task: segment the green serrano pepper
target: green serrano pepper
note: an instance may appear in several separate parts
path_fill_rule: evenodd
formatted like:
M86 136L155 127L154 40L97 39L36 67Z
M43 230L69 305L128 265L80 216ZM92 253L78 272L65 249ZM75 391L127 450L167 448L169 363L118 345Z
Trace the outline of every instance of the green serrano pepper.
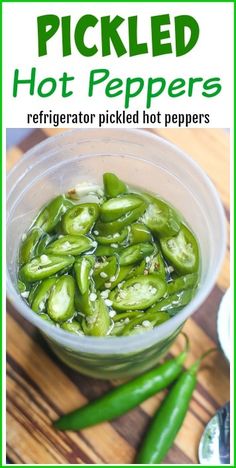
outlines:
M151 231L155 235L162 237L170 235L176 235L180 228L180 223L179 218L175 211L166 203L162 200L156 198L147 194L143 194L145 200L149 203L146 211L143 217L143 222Z
M51 232L56 226L61 219L63 214L65 213L67 209L73 206L73 202L69 200L63 195L59 195L43 208L39 215L34 222L34 226L38 227L42 229L46 232Z
M111 222L107 222L105 223L100 221L96 223L95 229L100 233L103 235L110 235L121 231L124 227L128 226L133 222L138 220L144 212L146 205L145 203L141 203L139 206L131 211L128 211L127 213L116 220Z
M27 234L21 244L19 254L19 260L20 264L24 264L30 261L35 255L36 248L43 234L43 232L41 228L33 227Z
M58 279L55 284L52 288L49 297L48 302L48 306L47 311L50 318L56 322L62 323L66 321L71 318L74 314L75 311L74 308L75 282L72 276L66 275L68 276L63 276Z
M95 262L95 256L89 255L91 256L85 256L77 259L74 265L74 268L76 280L80 293L82 294L86 293L89 289L89 285L90 279L93 269Z
M122 385L113 389L109 392L96 400L62 417L53 424L59 430L78 430L95 425L104 421L110 421L124 414L150 397L164 389L168 386L180 375L188 350L188 344L186 344L184 351L176 357L168 361L156 368Z
M119 195L123 194L127 192L127 188L126 186L115 174L111 173L105 173L103 174L104 192L106 197L109 198L115 197Z
M119 258L120 264L121 266L130 265L136 263L140 261L149 255L153 253L154 249L154 245L147 243L139 243L141 244L136 244L125 248L119 251Z
M191 301L199 284L200 256L197 240L180 215L165 201L151 194L139 192L137 188L131 189L114 174L106 172L103 176L104 190L93 182L85 181L69 190L67 194L58 196L44 206L27 232L23 234L18 257L18 290L25 302L42 317L71 333L93 336L130 336L153 328L177 313ZM63 294L61 290L71 293L71 304L63 310ZM56 312L55 303L60 301L61 314Z
M182 224L179 233L174 237L167 237L160 240L162 251L164 255L171 264L175 267L178 272L183 274L188 273L192 273L197 271L199 267L199 253L197 241L191 232L186 226Z
M109 222L114 221L118 219L125 214L139 207L143 202L141 198L135 195L131 194L130 195L126 195L115 198L112 198L102 204L100 211L100 217L103 222Z
M136 460L136 464L152 465L161 463L172 445L177 434L182 425L187 412L192 395L197 383L197 372L202 359L211 352L216 350L209 350L186 371L182 373L157 411L153 419L142 444Z
M117 288L113 291L111 293L109 297L113 304L113 308L120 310L126 310L128 309L133 310L146 309L149 307L164 295L166 291L166 285L164 281L156 275L148 275L146 276L142 275L125 281L121 288Z
M90 238L83 235L65 235L53 242L45 249L45 253L49 253L57 255L68 255L68 254L76 256L82 253L96 248L97 244L95 241Z
M73 235L74 236L88 233L96 221L99 215L99 206L94 203L85 203L87 204L82 204L74 206L66 212L62 219L62 227L65 234Z
M48 298L49 298L50 292L55 283L56 283L57 279L56 277L51 277L53 278L48 278L44 280L39 284L34 292L34 295L32 300L32 304L31 306L33 311L37 313L41 313L45 311Z
M23 266L20 271L21 278L29 282L33 282L41 280L53 275L64 269L70 269L75 261L74 257L70 255L61 256L57 255L47 254L49 255L43 255L34 258L28 263Z

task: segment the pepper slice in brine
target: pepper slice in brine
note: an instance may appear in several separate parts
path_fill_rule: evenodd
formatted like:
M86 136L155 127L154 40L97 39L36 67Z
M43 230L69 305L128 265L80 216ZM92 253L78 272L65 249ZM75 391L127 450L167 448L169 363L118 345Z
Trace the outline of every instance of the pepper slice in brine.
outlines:
M60 195L54 199L45 206L36 219L33 226L39 227L46 232L51 232L56 226L67 209L74 205L71 201L66 198L65 195Z
M115 221L107 222L103 222L99 221L96 225L95 227L98 232L102 235L110 235L121 231L124 227L128 226L135 221L136 221L141 217L145 210L146 206L145 202L143 202L136 208L128 212L116 220Z
M66 235L53 242L45 249L45 253L51 253L57 255L67 255L69 254L77 256L84 252L85 252L94 248L97 246L97 243L90 238L83 235L73 236L75 235Z
M32 259L35 254L35 251L41 237L43 236L44 232L41 228L33 227L27 234L21 244L19 254L19 258L20 264L24 264L28 262Z
M35 282L49 277L55 274L64 269L69 269L73 264L75 260L73 256L69 255L61 256L48 254L48 255L43 254L42 256L36 257L22 267L20 271L20 277L24 280L30 282Z
M160 299L165 294L166 290L166 283L160 278L156 275L141 275L126 281L121 288L117 288L113 291L111 293L109 298L112 302L115 309L120 310L140 310L145 309L149 307Z
M74 268L76 280L79 290L81 294L85 294L89 289L90 276L95 262L95 257L91 255L87 255L77 259L74 265Z
M74 206L66 212L62 219L62 227L65 234L75 235L79 235L88 233L96 221L98 217L99 213L99 206L95 203L87 203Z
M146 243L140 243L125 248L119 251L119 261L121 266L134 264L137 263L146 257L152 254L154 250L154 246L152 244Z
M155 235L159 237L163 237L175 235L177 234L180 228L180 223L179 218L176 212L166 203L164 201L154 197L147 194L143 194L145 201L149 203L146 211L143 216L143 222L151 231Z
M37 287L34 293L34 296L33 301L31 307L34 312L39 313L46 311L46 304L50 294L50 292L55 283L56 283L57 279L56 277L51 277L53 278L48 278L41 282Z
M102 297L99 297L94 304L94 313L92 317L88 317L84 318L82 322L82 326L83 330L86 335L95 336L106 336L110 328L111 324L111 320L109 316L109 311Z
M104 173L103 175L104 191L105 195L107 198L114 197L127 192L127 188L126 186L115 174L111 173Z
M179 232L177 236L173 237L167 237L160 240L161 248L164 255L167 259L175 268L179 273L183 274L188 273L192 273L198 271L199 265L199 250L197 242L195 238L191 232L186 226L182 224Z
M103 203L100 209L100 217L103 222L110 222L115 220L119 218L124 215L124 214L137 208L143 203L142 199L136 195L130 194L114 198L112 198L107 201Z
M56 283L53 287L50 294L48 301L48 305L47 310L49 317L56 322L62 323L68 320L73 317L74 311L74 304L75 286L75 282L72 276L68 275L59 278Z

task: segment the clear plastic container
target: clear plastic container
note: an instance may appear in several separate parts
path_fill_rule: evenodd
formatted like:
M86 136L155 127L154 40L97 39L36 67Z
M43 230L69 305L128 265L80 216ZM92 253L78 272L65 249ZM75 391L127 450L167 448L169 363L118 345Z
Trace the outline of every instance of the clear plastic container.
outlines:
M145 131L122 129L84 129L70 131L42 142L25 154L9 174L7 180L7 295L12 304L22 316L36 326L42 333L56 354L71 367L85 374L99 378L113 378L130 376L144 371L155 365L168 348L186 320L201 304L206 298L214 284L225 253L226 235L224 212L218 195L211 181L195 162L170 143ZM197 236L200 246L202 264L200 286L194 299L175 316L155 329L136 336L100 338L94 337L78 337L44 321L28 307L17 291L17 253L22 234L29 226L36 214L45 202L82 181L102 182L103 172L114 172L127 183L158 194L169 202L181 212Z

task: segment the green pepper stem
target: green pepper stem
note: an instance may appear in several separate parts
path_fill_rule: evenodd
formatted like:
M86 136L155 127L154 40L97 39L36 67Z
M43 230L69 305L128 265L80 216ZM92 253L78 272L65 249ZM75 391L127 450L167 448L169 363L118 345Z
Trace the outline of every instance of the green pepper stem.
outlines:
M198 360L196 360L194 364L189 368L188 372L189 372L193 375L197 373L198 370L203 359L211 353L217 351L217 348L211 348L202 354Z

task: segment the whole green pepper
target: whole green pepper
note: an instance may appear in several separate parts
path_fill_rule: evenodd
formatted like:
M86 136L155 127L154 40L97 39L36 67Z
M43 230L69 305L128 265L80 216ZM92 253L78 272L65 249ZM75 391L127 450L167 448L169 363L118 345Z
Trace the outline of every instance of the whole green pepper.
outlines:
M197 271L199 267L199 251L197 242L195 238L189 229L183 223L177 236L171 237L166 237L160 240L161 248L164 255L167 259L176 269L179 273L183 274L188 273L192 273Z
M151 231L155 235L159 237L163 237L176 235L179 231L180 227L180 223L179 218L174 210L166 203L162 200L147 194L143 194L145 200L149 203L147 209L142 218L143 222Z
M75 273L76 281L81 294L82 294L86 293L89 289L89 284L92 272L95 262L95 256L91 255L87 255L77 259L74 265L74 269Z
M48 303L47 311L50 318L56 322L61 323L65 322L73 317L75 311L74 306L75 284L73 277L69 275L63 276L58 279L55 284L52 288L49 296Z
M116 198L112 198L102 204L100 210L100 217L103 222L109 222L114 221L118 219L122 216L131 211L137 208L144 203L139 196L132 194L127 194L129 195L124 195Z
M62 215L74 204L64 196L66 195L60 195L54 199L45 206L36 219L33 225L42 229L46 232L51 232L56 226L61 219Z
M125 281L121 288L117 288L111 292L109 298L113 304L113 308L119 310L125 310L129 309L131 310L146 309L149 307L164 295L166 291L166 285L164 281L156 275L142 275Z
M136 460L136 464L150 465L161 464L170 447L171 447L178 432L181 427L187 412L192 395L197 383L197 372L202 359L213 350L209 350L208 352L203 354L201 358L196 361L188 370L181 374L177 381L171 389L153 418L150 426L142 444Z
M56 276L51 278L48 278L44 280L38 285L36 290L35 290L33 299L31 307L33 311L37 313L41 313L46 311L46 304L50 294L50 292L52 288L55 284L57 280Z
M97 244L94 240L84 235L66 235L59 238L53 242L45 249L45 254L49 253L57 255L68 255L68 254L76 256L82 253L96 248Z
M62 227L65 234L73 235L74 236L83 234L87 234L93 226L97 219L99 215L99 206L94 203L84 203L86 204L81 204L74 206L66 212L62 219Z
M25 235L24 239L21 244L19 254L19 260L21 265L26 263L28 262L34 257L36 248L39 241L43 234L43 232L41 228L34 227Z
M22 279L31 282L35 282L49 277L57 273L61 270L66 268L70 269L73 264L75 260L73 256L69 255L61 256L49 254L47 255L43 255L34 258L28 263L23 266L20 271L20 275Z
M103 176L104 190L105 196L109 198L111 197L115 197L119 195L123 194L127 192L127 188L126 186L115 174L111 173L104 173Z
M185 361L188 349L188 343L183 352L176 357L162 364L158 367L119 386L114 388L103 396L76 410L62 417L53 424L59 430L78 430L95 425L104 421L109 421L119 417L149 398L167 387L180 375L184 361ZM168 422L164 420L163 424Z

